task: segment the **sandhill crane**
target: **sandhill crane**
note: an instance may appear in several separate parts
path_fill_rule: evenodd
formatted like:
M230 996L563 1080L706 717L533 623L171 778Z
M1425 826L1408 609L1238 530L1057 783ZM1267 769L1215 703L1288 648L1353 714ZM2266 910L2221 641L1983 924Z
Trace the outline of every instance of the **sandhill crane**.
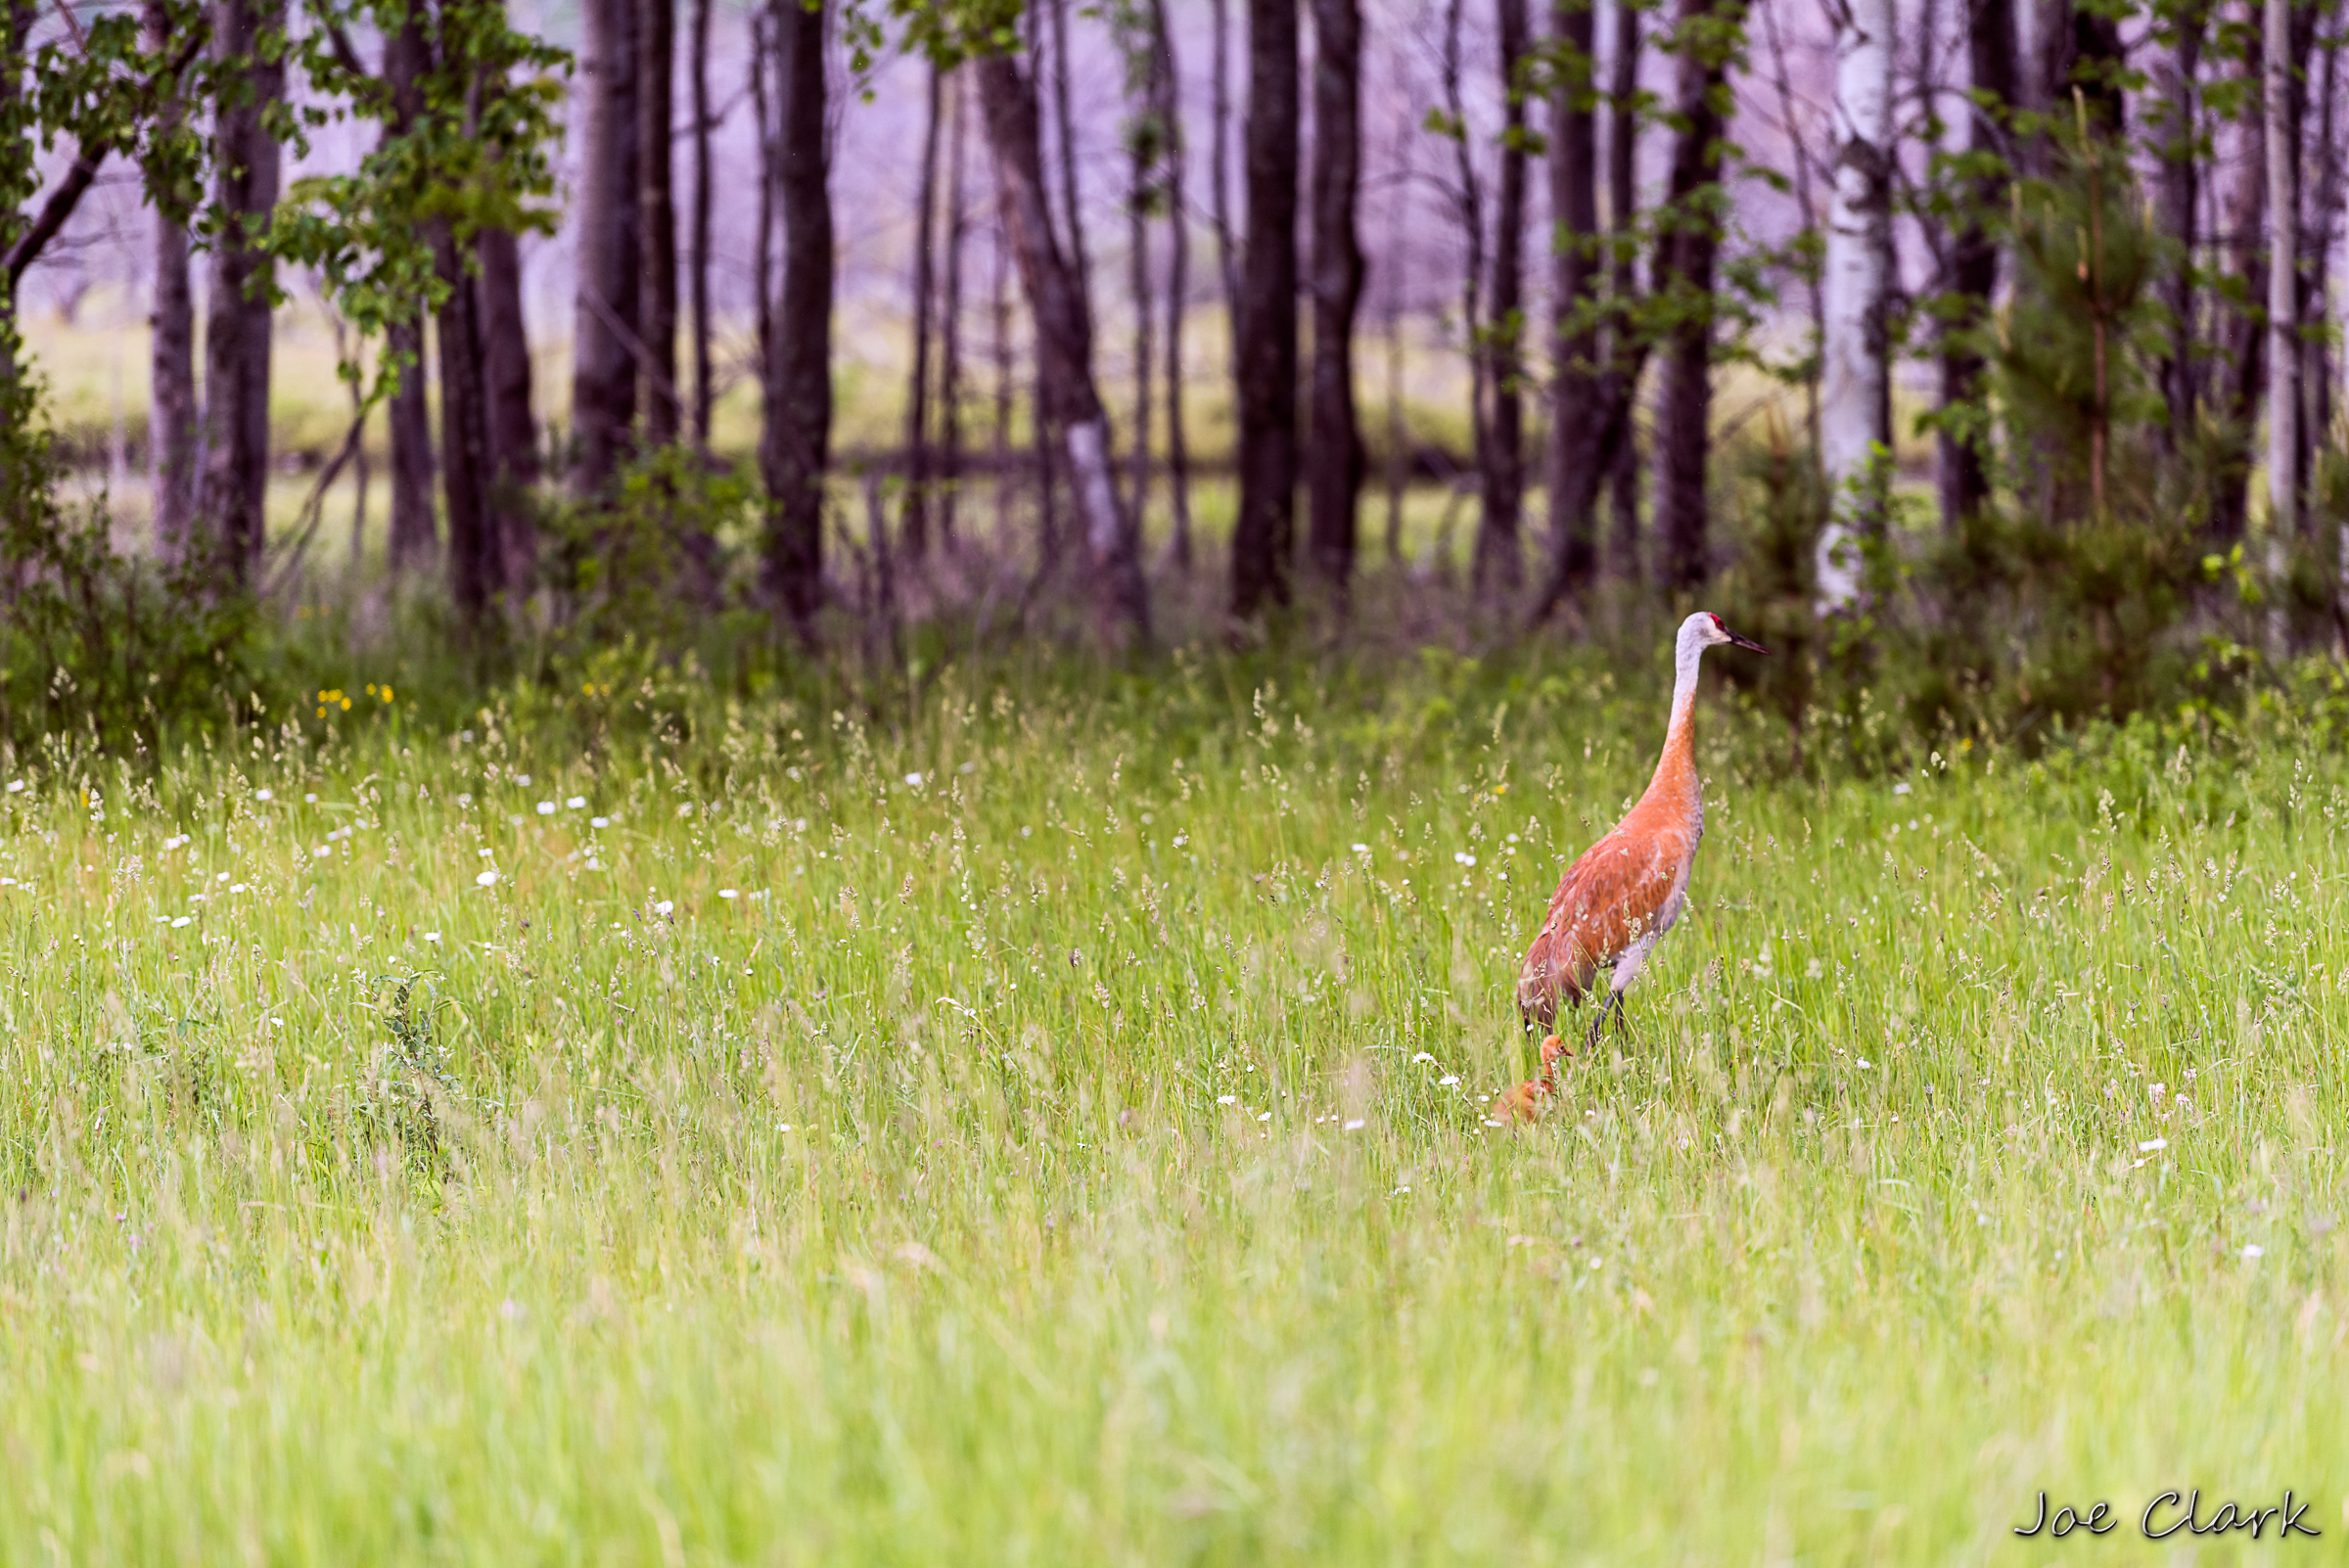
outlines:
M1610 1008L1620 1019L1623 993L1683 908L1691 866L1704 827L1701 790L1693 751L1693 709L1702 655L1708 647L1727 644L1766 654L1761 645L1728 630L1718 615L1699 611L1682 622L1676 638L1676 679L1664 748L1647 790L1620 822L1570 865L1549 903L1545 919L1526 954L1517 985L1517 1001L1525 1021L1551 1030L1561 1000L1579 1005L1601 967L1611 970L1606 995L1593 1011L1585 1049L1593 1048ZM1502 1094L1495 1114L1529 1119L1555 1086L1555 1063L1567 1051L1557 1034L1548 1032L1541 1050L1541 1076Z

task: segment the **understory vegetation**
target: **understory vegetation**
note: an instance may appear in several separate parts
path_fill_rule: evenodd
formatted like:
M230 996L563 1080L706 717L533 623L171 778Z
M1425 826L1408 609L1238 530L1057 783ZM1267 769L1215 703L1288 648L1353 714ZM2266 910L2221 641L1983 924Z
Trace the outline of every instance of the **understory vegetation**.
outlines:
M2222 707L2007 740L1958 734L1879 772L1790 769L1784 722L1762 699L1714 697L1699 717L1709 823L1688 912L1634 990L1628 1019L1533 1129L1495 1127L1485 1110L1533 1061L1508 1001L1517 959L1560 868L1643 786L1660 733L1662 669L1536 653L1491 666L1434 650L1405 666L1178 654L1137 675L966 663L877 699L629 685L569 703L570 728L496 704L443 725L355 670L299 711L143 759L52 749L0 782L0 1558L214 1561L1977 1561L2005 1553L2040 1494L2135 1513L2168 1487L2271 1507L2290 1486L2327 1536L2349 1527L2349 1254L2342 1148L2349 789L2337 666ZM2202 1541L2200 1561L2247 1560L2270 1547L2237 1535Z

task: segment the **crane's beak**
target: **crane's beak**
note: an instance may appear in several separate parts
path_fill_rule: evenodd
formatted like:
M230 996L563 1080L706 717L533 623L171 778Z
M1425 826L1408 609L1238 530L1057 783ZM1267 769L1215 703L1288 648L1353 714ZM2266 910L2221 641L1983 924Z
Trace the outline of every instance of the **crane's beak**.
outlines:
M1769 650L1753 640L1732 632L1727 632L1731 645L1760 654L1768 655Z

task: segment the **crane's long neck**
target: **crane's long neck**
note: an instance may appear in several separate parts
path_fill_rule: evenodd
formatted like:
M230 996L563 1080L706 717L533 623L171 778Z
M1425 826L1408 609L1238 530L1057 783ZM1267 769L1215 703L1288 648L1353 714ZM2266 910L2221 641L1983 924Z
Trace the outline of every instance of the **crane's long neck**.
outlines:
M1693 737L1693 710L1704 644L1689 637L1681 638L1676 650L1676 678L1666 738L1650 788L1650 793L1694 779Z

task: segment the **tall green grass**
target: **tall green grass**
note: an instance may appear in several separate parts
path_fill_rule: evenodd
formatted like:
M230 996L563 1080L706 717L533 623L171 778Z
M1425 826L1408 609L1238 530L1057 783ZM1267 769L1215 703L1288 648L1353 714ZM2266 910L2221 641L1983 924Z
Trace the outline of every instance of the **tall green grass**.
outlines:
M658 713L625 691L579 698L583 742L557 747L493 708L446 734L363 687L154 768L60 761L0 785L0 1560L373 1562L1972 1561L2010 1556L2036 1502L2111 1500L2125 1525L2083 1557L2144 1559L2137 1513L2169 1487L2268 1503L2291 1487L2331 1548L2349 1530L2349 1233L2341 1229L2349 765L2301 715L2270 707L2222 741L2142 725L2023 755L1967 747L1896 780L1773 781L1771 731L1713 704L1701 718L1710 821L1687 914L1634 992L1627 1024L1530 1131L1489 1125L1489 1098L1532 1065L1508 1001L1516 959L1559 869L1643 784L1661 728L1652 677L1531 664L1501 674L1434 655L1414 670L1324 675L1199 657L1085 685L961 669L880 711L785 702ZM2263 1557L2274 1531L2199 1541L2200 1561Z

